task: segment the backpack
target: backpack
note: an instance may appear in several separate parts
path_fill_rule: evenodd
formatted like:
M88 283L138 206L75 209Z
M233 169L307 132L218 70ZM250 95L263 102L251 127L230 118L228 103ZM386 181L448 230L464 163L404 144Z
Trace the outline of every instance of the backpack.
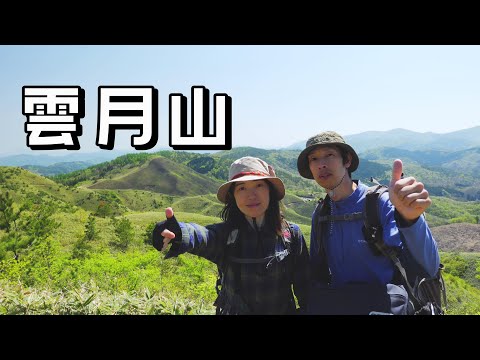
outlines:
M411 304L413 308L413 314L420 315L443 315L442 300L445 308L447 304L446 297L446 289L442 274L444 267L441 263L435 277L430 277L426 272L414 259L408 249L406 249L400 253L385 244L383 240L383 230L381 224L379 213L378 200L383 193L389 190L387 186L381 184L373 178L370 179L377 185L369 187L367 191L365 205L365 214L363 231L366 241L370 246L374 254L386 256L392 260L396 269L396 273L394 277L395 282L403 284L408 293Z
M328 201L321 202L319 217L315 227L320 222L329 220L338 221L347 221L363 219L364 223L362 230L365 238L374 255L388 257L393 262L395 269L392 283L382 287L371 285L362 289L362 284L355 284L344 289L329 290L312 287L312 307L316 307L313 313L330 313L345 313L351 311L352 314L365 313L372 302L382 310L378 312L366 312L372 314L383 314L392 313L396 314L435 315L444 314L442 303L446 306L446 290L442 274L443 267L441 263L437 274L431 278L426 272L415 260L407 248L400 250L386 245L383 240L383 229L381 224L379 208L379 198L384 192L388 191L388 187L371 178L376 185L367 188L364 211L352 214L336 215L327 215L327 209L324 205ZM321 240L319 246L320 256L326 261L321 261L318 278L322 282L329 282L330 273L326 259L325 249ZM350 299L347 306L342 305L343 299ZM321 239L321 229L317 229L318 235Z
M299 238L299 228L286 222L290 236L291 241L286 241L285 237L282 237L283 243L285 250L277 253L273 256L269 256L264 258L241 258L236 256L239 248L237 240L239 231L238 229L232 229L228 235L225 253L223 261L217 265L217 278L215 287L217 294L217 298L214 303L216 307L216 315L249 314L252 312L239 293L240 273L239 264L257 264L266 263L267 268L274 260L281 261L285 257L292 253L292 249L291 245L294 238ZM224 285L225 273L228 266L233 266L233 271L234 275L233 284L230 284L230 292Z

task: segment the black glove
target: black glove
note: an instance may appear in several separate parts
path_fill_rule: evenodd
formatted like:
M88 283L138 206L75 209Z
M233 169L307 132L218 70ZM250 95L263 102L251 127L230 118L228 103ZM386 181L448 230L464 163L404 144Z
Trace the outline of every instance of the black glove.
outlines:
M160 234L166 229L171 231L175 234L175 238L171 240L172 245L181 243L182 236L182 232L178 222L174 215L172 217L164 221L157 223L154 229L152 234L152 238L153 246L159 251L161 251L163 246L163 241L164 237Z

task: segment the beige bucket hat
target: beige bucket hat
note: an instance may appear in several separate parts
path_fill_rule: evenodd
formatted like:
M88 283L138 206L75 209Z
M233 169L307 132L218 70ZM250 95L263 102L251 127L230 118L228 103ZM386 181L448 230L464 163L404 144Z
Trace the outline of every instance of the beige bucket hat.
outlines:
M285 195L285 188L283 183L276 175L272 167L259 158L247 156L236 160L231 164L228 177L229 181L220 186L217 192L217 197L222 203L226 203L226 197L231 185L235 182L257 180L268 180L274 187L280 201Z

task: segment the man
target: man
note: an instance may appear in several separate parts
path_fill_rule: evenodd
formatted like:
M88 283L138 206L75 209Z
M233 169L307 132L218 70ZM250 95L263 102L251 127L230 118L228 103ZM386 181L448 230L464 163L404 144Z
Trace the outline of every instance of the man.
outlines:
M344 314L368 314L372 312L407 314L411 312L404 287L392 285L396 273L394 264L390 258L375 252L366 240L364 233L365 201L368 186L357 180L352 180L352 173L358 168L359 159L354 149L336 132L326 131L310 138L297 160L298 171L302 177L313 179L327 191L327 196L316 208L312 217L312 225L310 247L310 254L313 283L309 303L310 313L323 314L337 313ZM423 215L424 211L431 205L431 200L423 184L412 177L402 178L402 161L397 159L393 164L392 177L387 192L383 193L378 200L378 210L383 230L383 240L386 245L400 253L407 251L418 265L431 277L436 276L440 263L437 246ZM401 297L405 303L396 310L392 310Z

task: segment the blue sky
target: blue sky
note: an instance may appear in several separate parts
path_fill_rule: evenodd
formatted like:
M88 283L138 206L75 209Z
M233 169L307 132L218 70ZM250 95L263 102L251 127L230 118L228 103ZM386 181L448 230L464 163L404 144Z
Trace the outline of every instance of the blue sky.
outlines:
M86 115L81 121L83 133L79 140L82 152L105 151L96 146L98 85L152 85L159 91L159 141L154 149L168 147L168 99L170 93L182 93L189 98L191 86L202 85L209 89L212 97L214 93L227 93L232 99L232 146L252 146L264 148L280 148L303 140L323 130L334 130L346 136L372 130L387 130L402 128L420 132L446 133L480 125L480 46L377 46L354 45L276 46L259 45L247 46L181 46L169 45L131 46L81 45L33 46L10 46L2 45L0 51L0 155L23 153L37 154L43 152L30 150L26 145L26 134L23 127L27 117L22 115L22 85L79 85L86 93ZM130 136L138 133L134 130L116 131L114 150L134 150L130 145ZM52 156L55 150L42 151Z

